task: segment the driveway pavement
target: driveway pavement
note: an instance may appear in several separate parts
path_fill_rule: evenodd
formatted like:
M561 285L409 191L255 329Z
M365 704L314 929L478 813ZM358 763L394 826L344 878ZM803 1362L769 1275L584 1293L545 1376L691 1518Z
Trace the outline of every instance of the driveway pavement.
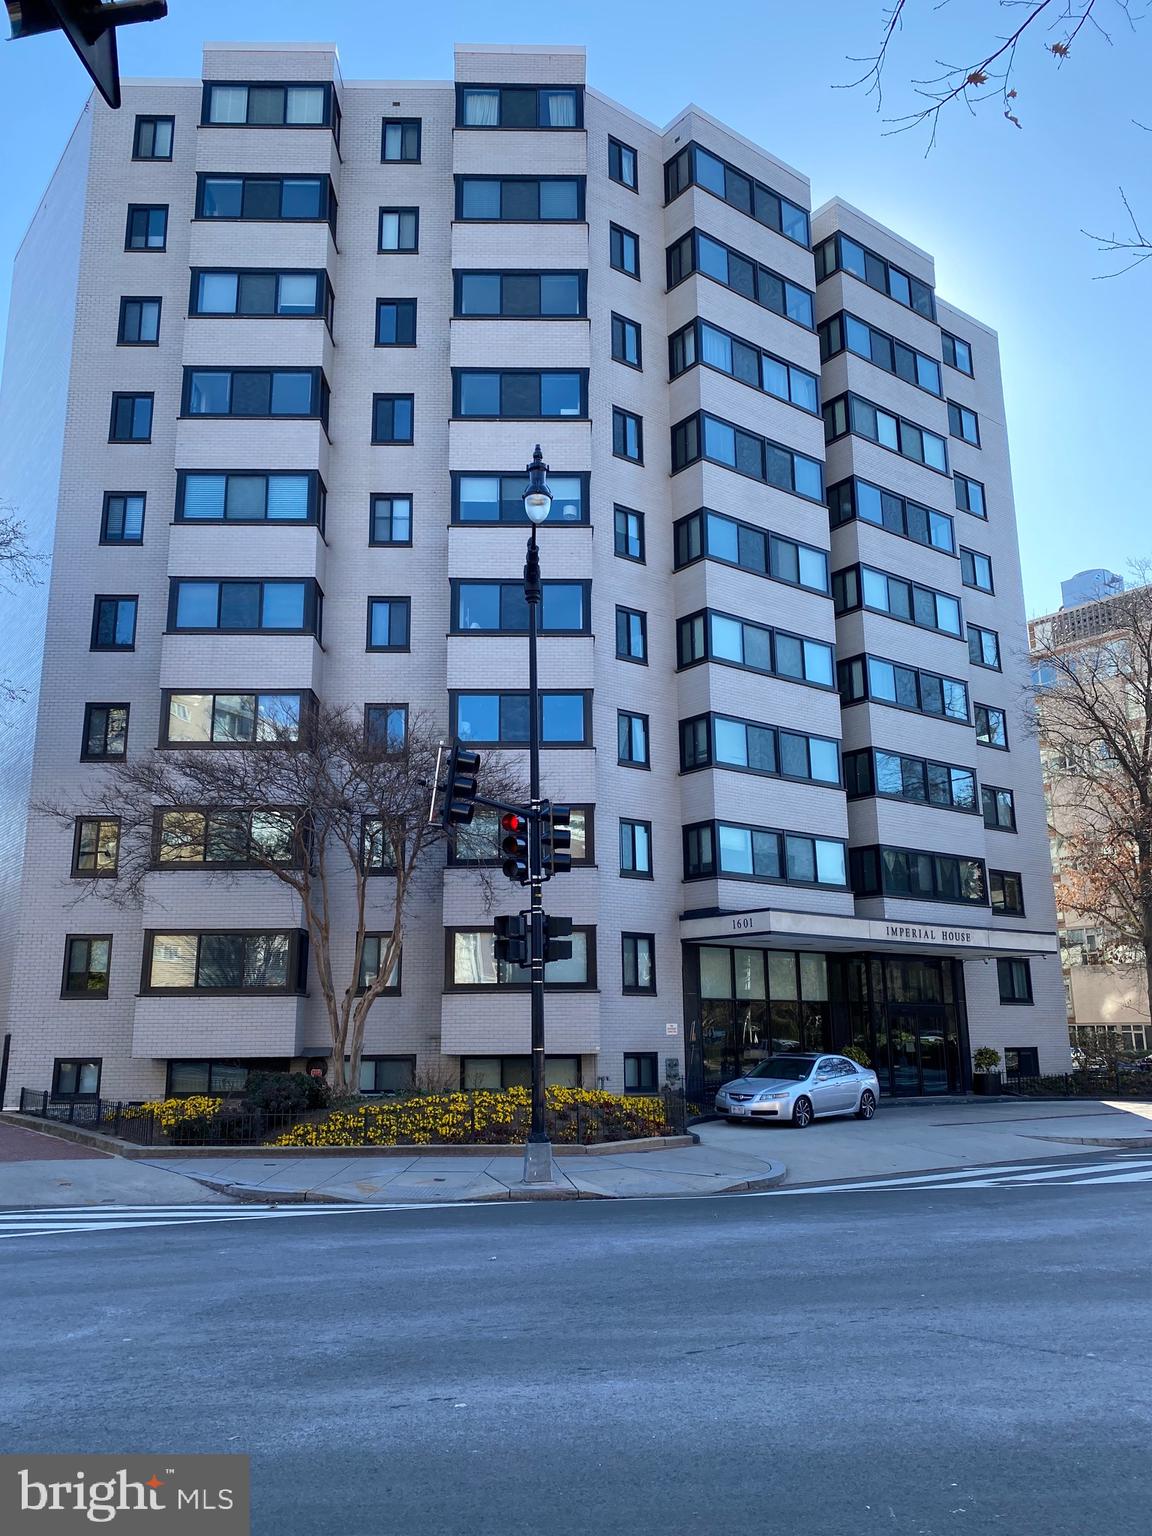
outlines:
M36 1130L0 1120L0 1209L63 1207L122 1204L180 1204L221 1202L225 1197L192 1181Z
M874 1119L867 1123L849 1119L819 1120L802 1132L785 1125L708 1122L695 1127L703 1145L719 1151L779 1159L788 1165L785 1183L794 1184L1048 1157L1086 1145L1152 1146L1152 1103L1129 1101L1023 1101L1003 1099L934 1105L926 1101L897 1105L882 1101Z

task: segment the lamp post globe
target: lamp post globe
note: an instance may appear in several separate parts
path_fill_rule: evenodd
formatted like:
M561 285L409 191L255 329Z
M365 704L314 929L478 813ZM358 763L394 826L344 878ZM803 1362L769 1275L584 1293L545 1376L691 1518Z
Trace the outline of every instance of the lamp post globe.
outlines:
M536 444L531 462L527 467L529 481L522 498L526 516L533 525L538 526L547 520L552 504L552 493L547 483L546 477L549 467L543 460L540 445Z

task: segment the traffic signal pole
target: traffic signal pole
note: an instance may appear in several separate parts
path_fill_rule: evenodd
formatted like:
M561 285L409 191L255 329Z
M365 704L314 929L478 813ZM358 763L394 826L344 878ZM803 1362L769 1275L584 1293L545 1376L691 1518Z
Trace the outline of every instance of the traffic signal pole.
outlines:
M529 536L524 574L524 590L528 613L529 671L529 790L531 814L529 818L529 874L530 896L529 941L531 1048L531 1127L525 1147L523 1183L553 1183L552 1150L546 1123L544 1007L545 929L542 889L544 875L540 777L540 705L537 658L538 625L542 588L535 524Z

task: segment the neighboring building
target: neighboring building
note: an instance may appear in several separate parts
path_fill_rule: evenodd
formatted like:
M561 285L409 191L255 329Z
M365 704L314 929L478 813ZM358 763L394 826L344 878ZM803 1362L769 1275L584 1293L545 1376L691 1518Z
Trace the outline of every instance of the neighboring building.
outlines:
M1143 957L1140 951L1127 951L1117 934L1076 912L1057 906L1057 920L1071 1044L1091 1055L1152 1054L1152 1035ZM1123 602L1124 580L1105 571L1087 571L1061 584L1063 606L1056 612L1029 621L1029 639L1035 663L1040 661L1039 651L1074 651L1086 641L1101 642L1132 628L1119 611ZM1053 870L1060 871L1061 841L1074 830L1083 792L1075 783L1063 784L1053 779L1049 765L1050 747L1040 735Z
M545 790L583 812L578 868L547 894L577 924L574 956L551 977L546 1036L553 1079L649 1090L679 1071L695 1093L777 1048L864 1046L890 1093L941 1093L966 1086L973 1047L992 1044L1023 1070L1063 1070L1068 1057L1037 747L1018 728L1026 632L996 337L986 326L935 298L932 257L838 199L809 214L808 180L693 106L662 131L584 86L583 49L471 47L456 51L456 83L342 81L330 47L209 44L202 81L126 81L121 113L94 106L45 205L70 221L20 254L16 292L51 295L53 325L76 310L70 346L37 347L46 299L13 306L4 428L19 453L40 391L70 375L33 794L77 798L103 758L187 742L223 749L320 696L340 704L434 710L452 733L481 747L521 745L527 652L515 611L526 529L518 500L533 443L542 442L557 500L540 544L556 615L541 643ZM248 1067L324 1055L326 1030L288 893L263 875L222 883L191 864L158 872L142 913L75 896L115 856L113 827L30 822L12 991L10 1103L22 1085L117 1097L235 1088ZM497 977L485 898L466 869L451 867L410 913L399 990L375 1005L366 1036L365 1085L382 1090L446 1059L466 1086L527 1079L528 998ZM204 958L259 942L284 952L279 989L220 988Z

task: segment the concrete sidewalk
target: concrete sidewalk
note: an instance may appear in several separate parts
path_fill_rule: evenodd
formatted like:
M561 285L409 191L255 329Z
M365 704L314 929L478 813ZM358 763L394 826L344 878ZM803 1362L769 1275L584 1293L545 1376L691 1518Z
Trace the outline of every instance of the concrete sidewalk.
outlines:
M747 1144L739 1149L699 1145L583 1157L557 1156L554 1160L556 1183L552 1188L525 1190L522 1185L522 1157L505 1152L491 1157L438 1154L342 1157L271 1153L265 1157L221 1155L163 1159L154 1166L207 1182L216 1190L241 1198L274 1199L278 1196L347 1202L413 1202L487 1201L530 1198L576 1199L713 1195L767 1188L784 1180L786 1169L777 1154Z
M703 1144L714 1151L781 1159L787 1163L787 1185L983 1165L1071 1154L1085 1146L1138 1148L1152 1145L1152 1103L1140 1101L1030 1100L999 1098L944 1104L920 1100L896 1104L882 1099L875 1118L867 1124L851 1119L818 1120L801 1133L786 1125L707 1122L694 1127Z
M91 1205L173 1205L227 1203L226 1197L205 1186L142 1163L128 1160L34 1129L0 1121L0 1210Z

